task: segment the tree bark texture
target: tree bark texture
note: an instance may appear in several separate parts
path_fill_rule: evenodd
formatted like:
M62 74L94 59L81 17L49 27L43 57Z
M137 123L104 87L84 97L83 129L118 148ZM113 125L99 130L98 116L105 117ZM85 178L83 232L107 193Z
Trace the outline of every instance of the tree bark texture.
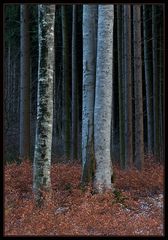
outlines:
M122 35L122 9L123 7L119 5L117 5L117 34L118 60L118 75L119 93L119 130L120 148L120 164L121 168L125 168L125 140L124 135L125 137L124 130L124 96L123 81L122 62L122 57L123 59L122 52L122 40L123 42Z
M77 5L73 5L73 12L72 31L72 159L77 159L78 157L78 86L77 61L77 28L76 30L77 22Z
M142 86L142 67L141 46L141 7L138 5L134 5L133 7L133 11L134 31L134 83L135 103L135 164L136 168L140 170L143 168L144 156L144 149L143 128L143 107Z
M154 153L157 158L159 158L160 151L158 150L160 149L159 142L159 83L158 64L158 34L157 15L157 6L153 5L152 6L152 41L153 59L153 105L154 123Z
M70 65L69 58L70 50L69 46L68 29L68 22L66 5L64 6L63 4L62 9L62 39L63 45L62 49L63 59L63 132L64 150L65 154L68 159L70 156L70 146L71 148L70 139L70 135L71 129L70 131L71 122L71 118L70 105L71 107L70 98Z
M133 142L132 129L132 83L131 72L132 74L131 67L131 6L129 5L124 5L124 69L125 89L125 168L130 168L128 167L132 166L133 160L133 145L132 140Z
M28 9L28 5L24 4L22 4L20 8L20 18L21 22L20 29L20 42L21 46L20 61L20 160L24 159L29 158L30 150L30 60L29 39L29 22Z
M160 58L160 67L159 71L160 69L159 77L160 81L159 84L160 82L159 91L159 116L160 132L160 160L163 161L163 65L164 67L163 62L163 38L162 33L163 35L163 29L161 25L160 32L160 44L159 48Z
M153 151L153 110L152 89L151 70L150 67L150 51L149 46L150 42L147 40L149 40L148 27L148 16L147 12L148 10L148 6L143 5L143 29L144 37L143 35L144 43L144 62L145 80L146 99L147 118L147 150L148 154L151 154Z
M82 182L85 183L91 180L91 178L94 173L94 151L93 147L94 141L93 137L94 119L94 108L95 92L96 70L96 52L97 46L96 42L97 38L97 5L83 5L83 98L82 121Z
M34 161L34 179L33 186L34 190L35 198L37 205L41 205L43 202L43 190L51 191L51 180L50 176L51 160L52 135L53 119L53 89L54 51L54 31L55 9L55 5L39 5L38 8L39 32L39 52L38 75L38 84L37 115L36 138L35 142Z
M112 188L111 178L113 173L112 168L111 156L110 152L111 144L111 124L112 102L112 74L113 52L113 35L114 13L114 5L99 5L98 12L98 30L97 53L96 76L96 91L95 98L94 121L94 147L96 163L96 168L94 184L95 189L99 192Z

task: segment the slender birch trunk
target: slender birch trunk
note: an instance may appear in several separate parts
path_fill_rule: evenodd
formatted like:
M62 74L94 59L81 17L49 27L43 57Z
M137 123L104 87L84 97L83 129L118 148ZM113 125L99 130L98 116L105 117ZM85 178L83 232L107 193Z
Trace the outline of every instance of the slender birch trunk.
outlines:
M50 176L51 162L52 133L53 121L53 80L54 72L53 74L54 66L54 32L55 10L55 5L39 5L38 8L39 32L39 52L38 75L38 84L37 115L36 138L35 142L34 161L34 178L33 185L35 197L36 204L40 206L44 203L44 199L43 190L51 191L51 180Z
M112 74L113 52L113 34L114 12L114 5L99 5L98 12L98 29L97 54L96 77L96 92L95 97L94 120L94 145L96 164L96 168L94 184L95 189L99 192L101 192L108 189L112 189L112 185L111 178L113 173L112 166L110 150L111 146L111 125L112 103Z
M83 5L83 98L82 121L82 182L85 183L90 181L92 176L94 173L94 157L93 142L94 142L93 138L94 104L95 92L96 70L96 50L97 46L96 42L97 36L97 5Z

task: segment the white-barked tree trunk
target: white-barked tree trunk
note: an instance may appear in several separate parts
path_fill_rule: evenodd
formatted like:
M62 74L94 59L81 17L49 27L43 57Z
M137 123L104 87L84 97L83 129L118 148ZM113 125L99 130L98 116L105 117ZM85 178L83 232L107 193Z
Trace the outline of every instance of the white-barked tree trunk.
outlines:
M96 92L95 97L94 120L94 147L96 163L96 168L94 184L95 189L99 192L103 192L105 190L112 189L112 184L111 180L112 174L112 166L110 150L111 144L111 125L112 103L112 78L113 40L114 9L114 5L99 5L98 12L98 30L97 53L96 76Z
M51 181L50 177L51 157L52 136L53 118L53 90L54 50L54 32L55 10L55 5L39 5L38 8L39 34L39 52L38 75L38 79L37 114L37 119L35 147L34 158L34 178L33 187L36 201L37 205L41 205L43 202L43 197L42 190L51 190Z
M96 73L96 51L97 29L97 5L84 5L83 8L83 98L82 121L82 182L84 183L89 181L92 174L94 157L93 154L93 132L94 110L95 89Z

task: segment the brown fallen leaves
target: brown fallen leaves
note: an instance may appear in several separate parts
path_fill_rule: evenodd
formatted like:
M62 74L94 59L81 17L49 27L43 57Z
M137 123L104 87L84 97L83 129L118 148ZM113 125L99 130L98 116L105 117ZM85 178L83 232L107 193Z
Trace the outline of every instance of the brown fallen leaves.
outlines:
M146 157L144 170L141 173L134 169L127 171L121 170L118 166L114 166L115 176L115 185L116 193L107 192L103 194L95 194L91 186L84 188L80 186L81 170L80 164L65 164L61 163L52 165L52 185L53 189L52 198L43 209L36 209L33 202L32 185L32 166L27 160L20 165L13 164L5 166L5 235L95 235L104 235L109 236L118 235L122 236L135 235L163 235L163 183L164 179L163 172L163 165L153 162L150 157Z

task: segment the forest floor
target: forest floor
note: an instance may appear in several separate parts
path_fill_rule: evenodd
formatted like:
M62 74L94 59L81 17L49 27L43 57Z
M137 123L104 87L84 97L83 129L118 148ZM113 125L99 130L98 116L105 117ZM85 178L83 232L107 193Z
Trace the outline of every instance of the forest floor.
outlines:
M140 172L135 169L126 171L122 170L116 165L114 166L115 178L115 193L107 192L103 194L95 194L91 187L81 187L80 183L81 173L81 165L77 163L57 163L52 165L52 180L53 194L52 198L43 209L36 209L33 202L32 185L32 166L30 162L26 161L19 165L15 164L5 165L5 201L4 218L5 222L4 227L4 236L17 235L67 235L72 236L79 235L83 236L87 235L92 236L98 235L105 236L131 236L133 235L164 236L164 195L163 191L164 187L164 170L163 165L153 162L150 157L146 157L144 170Z

